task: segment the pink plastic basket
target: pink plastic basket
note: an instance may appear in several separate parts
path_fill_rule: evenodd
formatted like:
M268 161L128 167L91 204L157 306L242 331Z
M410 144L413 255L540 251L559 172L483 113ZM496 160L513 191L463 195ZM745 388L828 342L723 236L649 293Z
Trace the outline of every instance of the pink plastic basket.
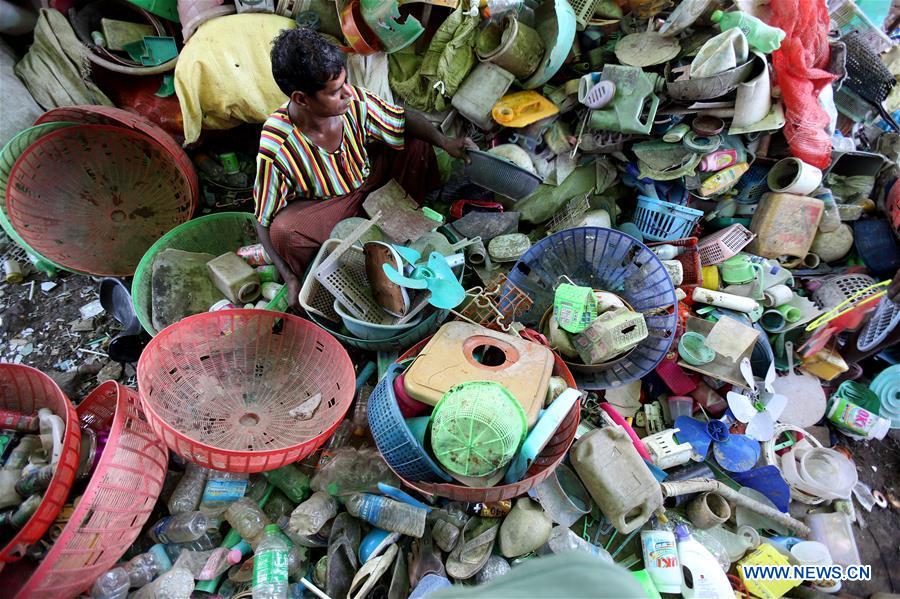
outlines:
M741 251L756 235L739 223L729 226L699 240L698 247L702 266L721 264Z
M143 416L137 392L109 380L96 388L78 407L77 412L83 426L108 434L108 439L90 481L58 539L17 597L22 598L48 598L73 597L87 590L98 576L113 566L124 554L140 533L160 494L167 469L167 449Z
M266 310L227 310L190 316L160 332L145 348L138 365L138 383L144 410L152 426L172 451L205 467L234 472L258 472L275 469L307 457L325 442L345 416L355 393L355 373L349 355L337 340L321 328L299 317ZM321 400L309 419L294 416L316 402Z
M63 447L56 469L39 507L18 533L0 552L0 562L13 562L22 558L26 548L39 540L54 521L68 497L79 463L81 445L80 430L75 410L71 403L54 381L40 371L24 365L0 364L0 408L31 415L41 408L48 408L65 421L65 431L63 437Z

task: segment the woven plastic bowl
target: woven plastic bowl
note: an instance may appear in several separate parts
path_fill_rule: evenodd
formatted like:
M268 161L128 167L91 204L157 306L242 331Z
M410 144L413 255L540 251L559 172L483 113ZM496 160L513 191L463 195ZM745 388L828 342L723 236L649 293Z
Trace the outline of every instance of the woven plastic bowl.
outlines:
M22 558L26 548L39 540L54 521L68 497L79 463L81 444L81 434L75 410L68 398L50 378L38 370L24 365L0 364L0 408L31 415L41 408L47 408L64 420L65 427L60 458L50 483L37 510L9 543L0 550L0 562L13 562Z
M130 276L147 248L173 227L190 219L196 204L189 180L165 149L147 136L132 130L108 125L75 125L44 135L24 151L11 170L6 195L6 208L11 225L30 247L53 262L73 272L113 276Z
M153 327L151 315L151 290L153 262L158 254L165 249L175 249L184 251L206 253L217 256L227 252L232 252L242 246L258 243L254 215L243 212L224 212L208 215L183 223L165 234L146 251L137 266L135 271L131 289L133 306L143 329L153 337L160 332ZM265 308L269 310L282 311L287 309L286 287Z
M168 454L164 443L153 431L144 417L137 392L110 380L96 388L76 409L82 425L109 436L90 481L58 539L17 597L47 598L70 597L86 592L97 577L115 564L139 535L159 496L166 474Z
M170 449L190 461L214 469L235 472L262 472L307 458L334 432L349 408L355 392L355 373L350 357L337 340L319 327L297 316L262 310L225 310L188 317L162 331L146 347L138 364L138 384L144 411L152 427ZM318 397L320 402L309 419L295 414L311 409Z
M472 487L448 483L430 483L407 480L395 471L405 485L426 495L435 495L453 500L469 502L492 502L510 499L523 495L549 477L556 467L565 457L574 440L580 417L580 401L575 403L551 439L537 457L524 478L516 483L491 487ZM576 388L575 380L563 361L554 353L555 362L553 374L562 377L570 387ZM414 358L427 344L429 337L408 350L398 361Z

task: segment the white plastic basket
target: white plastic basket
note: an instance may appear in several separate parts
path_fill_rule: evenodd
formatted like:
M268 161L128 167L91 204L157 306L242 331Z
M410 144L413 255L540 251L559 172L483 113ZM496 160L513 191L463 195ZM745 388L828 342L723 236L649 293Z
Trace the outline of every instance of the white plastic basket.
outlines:
M740 224L736 223L700 239L698 245L702 265L706 266L720 264L737 254L755 238L755 234Z
M311 273L304 281L299 296L300 306L307 312L324 318L335 323L340 323L341 319L334 310L333 305L335 298L326 288L321 285ZM341 239L329 239L324 242L313 262L309 272L314 273L325 259L340 243Z

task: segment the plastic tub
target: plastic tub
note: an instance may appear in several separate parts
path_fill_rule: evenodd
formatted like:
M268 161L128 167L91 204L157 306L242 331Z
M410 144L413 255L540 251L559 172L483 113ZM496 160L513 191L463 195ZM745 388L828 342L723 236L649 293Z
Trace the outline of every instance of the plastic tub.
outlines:
M240 247L258 243L253 214L241 212L222 212L201 217L179 225L164 235L146 251L137 266L131 288L132 298L136 315L143 329L153 337L159 333L152 325L151 312L151 288L153 263L157 255L164 249L176 249L184 251L208 253L215 256L234 251ZM268 310L283 311L288 307L286 287L266 306Z
M347 353L331 335L308 321L292 315L262 310L225 310L191 316L165 329L148 344L138 364L138 381L143 408L151 425L171 449L186 459L213 469L235 472L263 472L301 460L321 446L340 424L352 401L355 387L354 367ZM312 410L311 418L297 415Z
M61 534L17 597L73 597L87 591L96 578L114 565L125 553L139 535L155 505L165 480L168 458L167 449L161 439L154 433L143 414L137 392L110 380L96 388L78 407L77 411L81 424L99 433L107 433L108 437L91 478Z
M334 310L342 320L344 325L348 330L352 334L363 340L370 340L377 341L391 338L404 333L418 325L421 321L421 315L414 316L408 323L401 325L385 325L366 322L355 318L347 313L339 300L335 300L333 306Z
M644 196L639 196L633 219L634 223L646 239L654 241L670 241L689 236L694 226L703 215L703 211Z
M67 500L79 464L81 445L81 434L75 409L69 400L52 379L36 369L24 365L0 364L0 408L31 415L40 408L47 408L63 419L65 426L60 457L49 485L37 510L12 539L0 551L0 562L15 562L22 558L27 547L39 541L56 518L60 510Z

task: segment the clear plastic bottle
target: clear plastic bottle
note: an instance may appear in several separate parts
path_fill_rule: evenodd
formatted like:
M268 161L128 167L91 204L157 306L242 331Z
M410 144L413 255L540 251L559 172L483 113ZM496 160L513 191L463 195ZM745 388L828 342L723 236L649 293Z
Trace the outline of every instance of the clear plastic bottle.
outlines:
M3 468L7 470L20 471L28 462L29 456L37 449L41 447L41 442L39 437L35 435L29 435L22 438L10 453L5 462Z
M836 231L841 224L841 218L839 209L833 195L829 189L823 189L813 197L822 200L825 205L821 220L818 226L818 230L825 233Z
M167 504L170 514L174 514L194 511L198 509L205 486L209 470L195 463L189 462L182 477L171 494Z
M128 572L130 586L137 588L142 587L148 584L158 576L166 572L172 568L172 563L167 554L162 544L156 544L150 548L147 552L137 555L126 563L123 568Z
M597 556L609 562L613 561L609 553L604 549L585 540L566 527L558 525L554 527L547 542L547 546L552 553L579 552L589 553Z
M200 511L177 514L173 516L164 517L151 527L149 534L153 541L159 543L185 543L199 539L206 532L208 525L208 517Z
M150 584L145 586L133 595L133 599L189 599L194 589L194 579L191 573L185 568L173 568Z
M353 434L353 426L351 422L345 419L338 427L333 435L327 441L320 454L319 460L315 467L316 471L320 470L330 462L334 457L337 451L348 444Z
M93 599L126 599L130 588L129 574L124 567L116 567L99 576L95 581L90 592Z
M202 551L192 551L188 550L182 551L175 565L176 568L183 568L191 572L194 578L200 580L209 580L213 579L233 565L241 562L241 551L220 547L212 550Z
M336 516L338 507L336 500L326 492L318 491L307 500L298 506L290 515L290 526L298 535L311 535L318 532L328 520Z
M350 514L367 522L378 528L419 538L423 537L427 513L425 509L418 508L386 497L364 493L355 493L348 496L345 500L345 504Z
M244 540L253 545L263 533L266 526L272 523L256 503L247 497L243 497L230 505L225 513L225 518Z
M254 556L252 599L286 599L289 585L288 576L289 547L282 537L282 534L277 525L266 525L262 540L257 549Z
M217 471L210 471L207 475L205 487L200 502L199 510L211 517L220 517L231 504L244 496L248 485L248 474Z

